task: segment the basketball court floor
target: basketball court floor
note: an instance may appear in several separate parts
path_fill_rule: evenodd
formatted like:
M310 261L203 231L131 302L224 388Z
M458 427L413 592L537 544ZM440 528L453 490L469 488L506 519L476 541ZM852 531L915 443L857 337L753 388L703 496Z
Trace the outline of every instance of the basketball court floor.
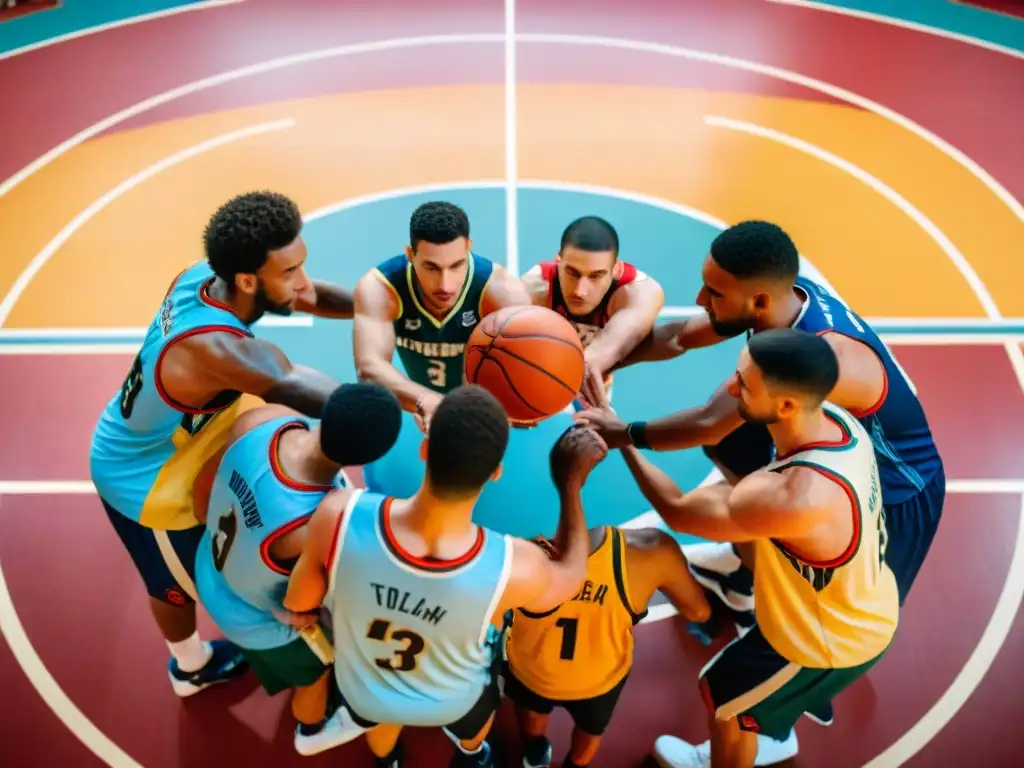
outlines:
M476 251L520 272L555 253L563 225L586 212L608 217L619 229L624 257L655 276L666 289L666 316L693 313L701 260L717 230L743 218L768 218L789 229L814 273L882 331L927 408L950 478L945 518L886 659L836 701L833 728L801 722L799 767L996 766L1020 761L1024 622L1016 617L1024 591L1024 294L1020 291L1024 200L1024 24L1006 3L761 0L682 1L451 0L447 3L231 0L66 2L0 24L0 80L5 108L0 124L0 420L0 692L0 764L14 766L173 766L370 764L362 743L303 762L292 750L292 723L284 697L267 698L251 677L183 702L174 697L165 677L166 650L148 615L145 595L88 482L88 444L95 417L119 385L168 280L201 255L202 223L216 207L238 191L267 187L293 196L306 214L311 274L347 285L406 243L408 215L424 199L448 199L469 211ZM667 732L700 742L708 732L694 678L711 654L663 604L637 632L637 664L595 766L643 766L655 737ZM651 417L700 403L732 369L739 346L731 343L618 374L614 404L625 417ZM263 322L260 332L298 360L352 380L351 324L294 317ZM628 523L647 511L618 456L611 456L587 490L586 508L593 523ZM655 456L685 490L700 484L711 468L699 450ZM446 765L449 745L439 731L409 733L412 767ZM513 533L548 527L557 511L537 503L508 524ZM497 734L516 764L515 723L504 711ZM552 727L556 758L566 753L569 721L557 714Z

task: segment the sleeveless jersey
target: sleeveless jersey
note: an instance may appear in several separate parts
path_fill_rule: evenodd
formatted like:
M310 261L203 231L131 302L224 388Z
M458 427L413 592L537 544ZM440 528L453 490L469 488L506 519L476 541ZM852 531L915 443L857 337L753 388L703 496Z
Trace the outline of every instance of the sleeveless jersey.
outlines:
M793 327L818 334L837 332L866 344L877 354L885 370L886 384L881 401L866 412L855 413L868 432L876 451L885 504L890 505L900 503L918 494L942 468L942 463L923 409L911 382L885 345L864 320L821 286L801 276L795 285L809 297L802 314Z
M840 485L849 497L854 515L852 540L843 555L829 562L815 562L800 556L777 540L761 539L754 541L754 600L756 620L765 638L782 657L808 668L850 668L872 660L888 646L898 623L899 603L894 575L884 561L886 532L880 482L874 452L867 431L852 415L835 406L825 404L826 416L841 427L844 436L836 443L813 443L774 460L766 470L779 472L792 467L808 467Z
M330 576L328 604L332 611L335 647L345 651L335 658L335 676L339 689L355 714L371 722L430 727L452 724L471 711L491 679L491 669L498 655L498 632L490 622L510 576L512 544L509 538L480 527L475 545L464 556L452 561L422 560L403 551L391 532L389 514L392 498L358 489L340 522L327 564Z
M541 276L549 285L547 306L569 320L576 329L581 342L585 348L606 324L609 318L608 306L617 289L646 278L647 275L628 262L617 261L613 271L613 278L610 287L596 308L586 315L575 315L571 313L562 293L558 278L557 261L540 263Z
M465 345L482 317L481 304L485 289L493 270L493 263L485 258L472 254L469 260L466 279L458 299L446 316L439 320L429 313L422 304L412 264L405 255L395 256L376 267L375 273L391 290L397 299L399 308L394 324L397 352L410 380L442 394L462 384Z
M630 670L633 660L634 642L632 628L647 613L636 614L628 593L625 562L625 539L623 531L605 526L604 540L588 557L586 579L580 591L573 599L546 613L535 614L520 608L515 613L506 648L508 662L515 676L533 692L551 700L584 700L602 695L616 686Z
M210 298L206 289L215 276L204 261L182 272L172 284L146 334L119 392L109 401L94 430L90 453L91 478L101 496L120 513L141 524L155 529L178 530L198 526L192 507L192 484L205 462L225 445L227 431L243 408L239 392L224 391L198 410L175 402L163 389L159 378L160 363L169 346L181 340L205 332L218 331L252 337L249 327L225 305ZM259 403L255 398L247 399L244 410Z
M334 485L316 485L297 481L286 475L278 459L278 447L281 436L291 429L309 429L316 421L296 416L286 416L264 422L238 438L224 453L211 489L205 543L198 552L196 567L204 569L207 582L213 586L212 599L216 600L221 586L227 587L226 599L236 595L252 606L268 612L281 607L293 563L280 563L271 558L270 549L275 540L306 523L326 494L343 483L338 477ZM224 613L215 606L208 606L212 613ZM211 598L204 593L202 602L208 603Z

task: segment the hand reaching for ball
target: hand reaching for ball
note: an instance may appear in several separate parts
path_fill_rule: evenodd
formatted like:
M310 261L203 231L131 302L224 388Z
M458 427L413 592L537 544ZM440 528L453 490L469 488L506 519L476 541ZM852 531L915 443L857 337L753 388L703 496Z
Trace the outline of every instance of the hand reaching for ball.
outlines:
M593 430L581 424L573 424L557 441L550 454L550 463L552 478L557 488L562 491L572 487L578 488L582 487L593 468L607 456L608 448L603 439Z

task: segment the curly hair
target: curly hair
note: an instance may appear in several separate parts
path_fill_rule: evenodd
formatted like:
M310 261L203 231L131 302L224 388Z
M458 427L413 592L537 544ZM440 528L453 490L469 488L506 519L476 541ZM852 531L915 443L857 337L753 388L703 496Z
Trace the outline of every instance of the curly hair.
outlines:
M209 220L204 231L205 252L209 265L217 276L232 283L236 274L256 273L266 263L269 252L287 246L298 237L302 227L302 217L297 205L285 195L268 191L257 191L238 195L220 207Z
M436 201L425 203L416 208L410 219L410 246L414 252L421 241L436 245L442 245L452 242L461 237L469 239L470 227L468 217L464 210L449 202Z
M433 415L427 439L426 473L432 490L437 497L445 499L464 498L479 492L501 463L509 440L509 426L506 413L494 396L478 385L463 385L454 389L444 397Z
M799 270L799 256L797 248L788 234L780 226L764 221L751 220L742 222L726 229L713 240L710 250L711 257L723 270L740 279L761 278L792 280L797 277Z

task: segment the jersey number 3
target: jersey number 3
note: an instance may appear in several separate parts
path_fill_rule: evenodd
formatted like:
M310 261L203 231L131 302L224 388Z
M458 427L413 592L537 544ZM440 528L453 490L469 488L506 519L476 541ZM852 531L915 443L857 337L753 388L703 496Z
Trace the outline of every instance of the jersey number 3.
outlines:
M376 665L383 669L400 672L409 672L416 669L418 656L425 648L425 640L418 634L406 629L392 629L389 621L381 619L375 619L370 625L367 635L369 639L380 641L392 640L404 643L404 647L396 650L393 656L374 659Z
M232 507L229 513L220 517L218 523L218 532L211 538L214 564L217 571L222 571L236 536L238 524L234 508Z

